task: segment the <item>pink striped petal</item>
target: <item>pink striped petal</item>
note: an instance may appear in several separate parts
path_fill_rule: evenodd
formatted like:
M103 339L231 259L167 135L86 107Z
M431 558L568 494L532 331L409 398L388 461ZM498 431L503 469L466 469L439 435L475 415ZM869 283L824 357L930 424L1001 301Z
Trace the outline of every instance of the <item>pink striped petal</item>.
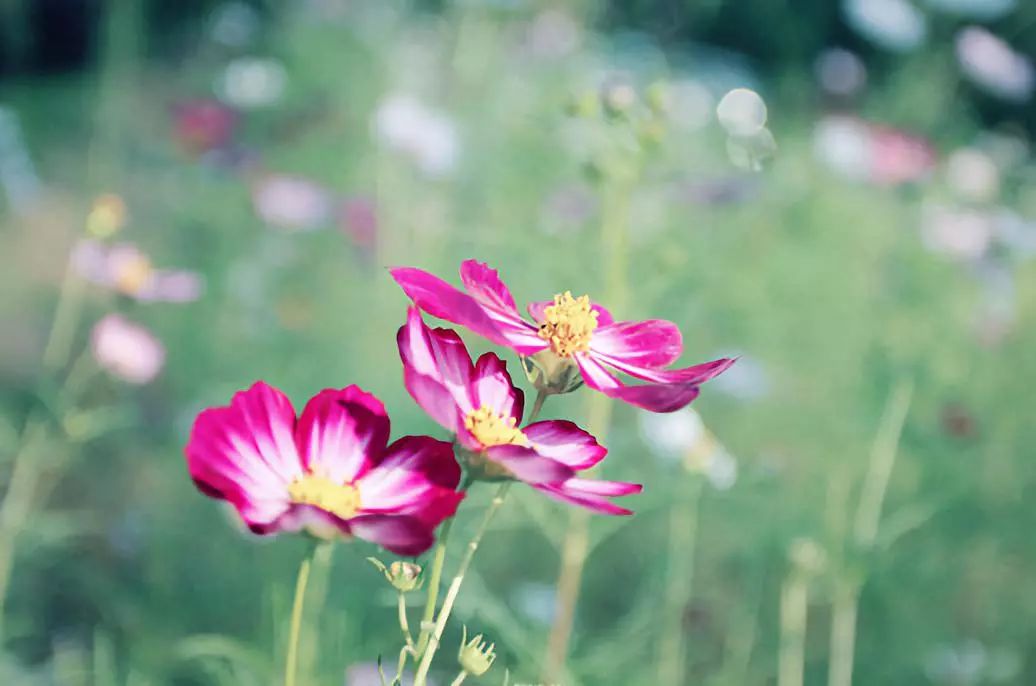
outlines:
M408 557L414 557L428 550L434 542L433 529L420 519L412 516L378 515L364 515L348 520L351 533L359 538L375 543L397 555Z
M507 370L505 362L493 353L486 353L477 360L471 382L472 395L475 407L487 407L503 417L513 417L517 423L521 421L524 404L524 395L521 389L515 387Z
M530 302L527 306L527 310L535 322L542 323L546 318L544 312L545 308L554 304L552 300ZM610 311L596 303L592 303L590 308L598 313L598 327L603 327L611 325L614 321Z
M628 495L641 492L642 486L630 483L592 480L573 478L562 483L552 484L540 484L535 487L548 495L560 501L581 506L599 514L620 515L631 515L632 511L614 504L606 498L611 497Z
M434 421L451 433L459 433L463 427L463 417L452 394L440 383L430 377L417 374L412 368L404 367L404 386L415 401Z
M640 379L657 383L670 384L674 383L699 385L708 381L722 373L736 362L736 358L722 358L690 367L670 370L654 369L638 366L592 350L591 355L597 360L629 375Z
M499 445L486 449L486 455L489 459L506 467L518 480L533 484L562 481L571 477L574 473L572 468L558 461L540 454L532 447L516 445Z
M274 522L266 527L252 528L255 533L287 533L306 532L313 536L326 540L351 536L351 532L346 521L318 507L307 505L293 504L285 513Z
M590 387L612 397L653 412L670 412L680 409L694 400L699 395L699 387L693 383L656 383L631 386L625 385L600 364L594 355L576 354L576 359L585 382Z
M484 263L470 259L462 262L460 270L461 278L466 290L477 300L484 305L503 313L512 314L518 318L517 309L514 298L507 287L499 277L498 272Z
M389 447L382 462L356 482L360 495L361 514L394 514L411 515L433 528L447 517L451 517L464 494L455 492L460 479L460 468L454 458L452 444L422 436L408 436L398 440Z
M591 340L591 350L632 366L656 368L667 365L678 359L682 352L682 336L677 326L671 322L663 320L647 320L638 322L617 322L605 327L598 327Z
M397 334L397 343L405 372L405 380L409 378L416 388L407 387L418 404L447 428L454 429L440 420L451 420L456 412L447 412L442 407L434 408L429 403L442 401L441 394L430 392L420 397L414 393L421 390L418 383L412 380L416 374L434 381L450 395L453 404L464 414L474 409L470 385L473 369L470 356L463 342L455 331L443 329L430 329L423 321L418 309L413 307L408 310L407 321ZM428 391L432 385L424 383L423 388Z
M185 452L189 473L196 484L206 495L231 502L251 529L263 532L290 508L286 485L304 472L294 439L295 413L290 401L283 393L261 381L247 390L235 394L229 406L207 409L196 417Z
M532 444L537 453L562 463L576 470L588 469L602 460L607 453L607 449L600 445L594 437L570 421L558 420L546 420L537 422L523 428L523 432Z
M303 463L307 470L321 474L338 483L350 483L361 477L379 461L387 443L390 429L389 419L380 400L356 386L350 386L341 390L325 389L312 398L304 408L295 431L296 441Z

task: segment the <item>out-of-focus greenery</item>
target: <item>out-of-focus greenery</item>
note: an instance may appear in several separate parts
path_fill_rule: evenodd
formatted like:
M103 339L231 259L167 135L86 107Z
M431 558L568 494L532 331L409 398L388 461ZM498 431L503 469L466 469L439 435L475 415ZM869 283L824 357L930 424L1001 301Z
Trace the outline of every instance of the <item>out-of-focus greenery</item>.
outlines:
M96 71L7 83L2 104L16 114L44 189L28 210L9 208L0 228L0 457L5 485L27 416L41 414L54 429L43 449L49 481L18 541L5 611L5 659L0 684L266 684L278 678L294 572L305 544L289 537L258 541L190 484L181 453L193 416L261 378L286 390L298 407L318 389L357 383L386 402L396 434L441 433L407 396L393 340L407 305L384 267L411 263L453 280L460 261L474 256L498 268L521 304L565 291L603 292L602 188L588 178L580 145L586 124L565 111L572 99L620 72L642 93L649 84L697 78L719 96L745 72L674 59L646 34L633 41L587 31L573 12L571 50L537 50L531 37L544 8L465 2L431 14L317 2L263 16L252 42L241 48L215 43L203 31L176 61L142 58L131 4L114 2ZM737 482L726 491L704 486L699 515L691 601L683 611L687 682L728 686L774 683L780 634L779 599L793 541L812 538L827 560L810 583L805 682L826 679L832 591L848 580L861 582L855 684L1032 683L1036 678L1036 597L1027 586L1036 573L1032 381L1036 376L1036 274L1033 263L1009 254L996 258L1012 284L1010 330L991 340L977 324L986 299L981 270L927 250L919 231L924 204L947 196L943 162L952 148L981 140L980 118L953 105L958 79L946 61L918 56L871 88L858 107L873 121L912 125L934 145L938 163L925 179L899 186L849 182L815 160L811 131L823 109L809 73L797 68L772 75L769 124L780 149L759 173L740 170L728 160L726 134L715 122L697 129L675 118L632 193L622 319L669 318L683 330L688 364L728 353L742 354L741 390L709 383L693 406L740 466ZM670 511L702 478L654 456L639 430L639 412L616 406L601 477L644 482L632 519L596 519L565 684L654 684L669 560ZM84 442L59 429L53 375L41 368L41 356L69 257L94 197L104 191L124 197L130 220L117 238L142 245L158 265L197 270L207 281L203 297L189 304L134 303L88 286L73 351L86 350L91 324L115 310L149 327L168 349L164 370L152 384L132 387L91 367L80 406L112 409L110 430ZM501 683L505 666L519 684L539 676L566 510L519 487L479 552L442 652L439 684L448 681L462 622L497 642L498 664L480 683ZM302 657L316 684L341 684L347 667L398 651L393 593L365 561L373 547L337 545L326 596ZM204 156L185 150L173 124L178 105L208 97L228 61L244 53L271 57L284 66L286 90L273 105L240 112L232 143ZM252 204L268 174L293 174L376 209L376 241L357 240L336 214L312 232L266 226ZM453 119L460 151L450 173L429 176L378 141L371 121L387 96L409 92ZM875 546L860 550L850 535L875 436L893 390L904 383L914 386ZM1031 220L1036 209L1032 169L1024 159L1004 174L999 202ZM990 669L968 681L931 667L937 656L978 646ZM549 401L546 415L586 420L588 390ZM489 493L475 490L459 517L457 541L469 533ZM786 9L772 20L774 33L798 20ZM491 349L482 339L466 337L475 352Z

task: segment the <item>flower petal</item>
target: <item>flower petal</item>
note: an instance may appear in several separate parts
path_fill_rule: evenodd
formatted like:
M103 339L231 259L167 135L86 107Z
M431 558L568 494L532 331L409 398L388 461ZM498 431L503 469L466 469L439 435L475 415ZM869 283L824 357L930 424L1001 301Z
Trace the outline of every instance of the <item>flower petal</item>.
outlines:
M516 423L521 421L524 404L524 392L515 386L506 368L506 363L493 353L485 353L477 361L472 379L472 388L475 408L486 407L503 417L513 417Z
M309 470L323 474L336 483L351 483L359 478L379 462L388 440L390 425L389 419L380 400L356 386L350 386L341 390L325 389L312 398L304 408L295 431L296 441L304 466Z
M417 517L402 515L363 515L349 520L348 524L353 535L376 544L397 555L408 557L417 556L429 549L434 542L433 529Z
M464 494L455 491L461 476L460 468L454 457L451 444L424 436L408 436L395 441L387 450L382 462L356 482L360 492L361 514L401 514L412 515L432 528L454 513Z
M638 322L625 321L598 328L591 339L591 348L596 352L637 367L661 367L669 364L678 359L683 350L682 336L677 326L671 322L663 320L647 320Z
M500 464L508 469L518 480L533 484L563 481L573 476L574 472L572 468L558 461L540 454L533 447L517 445L498 445L486 449L486 456L491 460Z
M643 486L631 483L572 478L562 483L554 484L541 484L534 486L546 494L560 501L581 506L598 513L613 515L631 515L632 511L614 504L606 498L611 497L628 495L641 492Z
M596 356L576 354L576 359L583 377L588 386L609 396L653 412L669 412L677 410L693 401L699 395L699 386L693 382L671 383L655 383L632 386L625 385L600 364Z
M408 390L421 407L446 428L454 431L455 426L445 423L453 421L456 411L448 411L440 405L444 399L432 384L414 381L415 374L429 378L448 393L453 405L465 414L475 408L470 387L473 368L470 356L463 342L455 331L444 329L430 329L423 321L418 309L413 307L408 310L407 321L397 334L397 344L404 367Z
M532 444L537 453L558 461L576 470L588 469L602 460L607 453L607 449L599 445L595 437L572 422L563 420L546 420L534 423L524 428L523 432Z
M722 358L690 367L670 370L643 368L593 351L592 355L599 361L637 378L658 383L678 383L699 385L710 380L726 370L736 362L738 358Z
M233 504L250 528L261 533L286 512L290 506L286 486L304 471L294 440L295 413L290 401L282 392L262 382L258 382L249 389L235 394L229 406L207 409L196 417L185 452L189 473L200 490L211 497L225 500Z
M466 290L477 300L484 305L502 313L511 313L518 318L517 309L514 298L507 287L499 277L498 272L484 263L470 259L462 262L460 272L461 278Z

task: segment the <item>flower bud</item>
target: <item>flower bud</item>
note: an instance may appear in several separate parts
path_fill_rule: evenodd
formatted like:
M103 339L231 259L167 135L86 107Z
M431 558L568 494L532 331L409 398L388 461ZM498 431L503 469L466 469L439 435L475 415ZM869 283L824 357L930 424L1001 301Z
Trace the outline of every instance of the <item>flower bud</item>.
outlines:
M401 593L406 593L420 588L423 584L422 567L414 563L403 561L394 561L387 567L379 560L370 556L367 560L382 572L387 581Z
M583 379L578 367L572 358L563 358L548 349L529 357L523 357L523 367L529 380L537 390L550 394L562 394L574 391L583 385Z
M91 209L86 219L86 230L89 235L95 238L107 238L115 234L124 226L126 219L126 207L121 197L115 194L103 194L95 199Z
M587 119L593 119L597 117L600 109L598 99L594 93L582 93L574 96L568 104L566 109L568 115L576 118Z
M826 566L826 554L822 546L812 538L797 538L791 542L788 552L789 560L795 569L809 576L820 574Z
M476 677L482 676L489 670L496 658L495 649L495 644L486 644L483 640L483 634L478 634L468 642L466 626L464 627L461 647L458 654L458 660L462 670Z

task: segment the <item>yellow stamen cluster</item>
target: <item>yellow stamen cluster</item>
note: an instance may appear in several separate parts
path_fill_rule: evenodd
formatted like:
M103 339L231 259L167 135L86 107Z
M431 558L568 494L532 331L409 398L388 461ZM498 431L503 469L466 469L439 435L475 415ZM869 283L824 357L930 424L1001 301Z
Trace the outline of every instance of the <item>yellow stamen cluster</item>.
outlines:
M512 417L505 418L487 407L483 406L471 412L465 417L464 425L477 441L485 447L491 447L499 445L527 445L527 438L516 426L516 420Z
M540 326L538 333L539 337L547 341L556 355L563 358L570 357L573 353L588 351L593 332L597 327L598 312L594 311L587 294L574 299L570 291L554 295L554 304L546 307L544 311L544 321Z
M115 276L115 285L118 290L129 295L135 294L143 288L151 277L153 269L150 261L145 255L135 255L126 259L117 265Z
M315 506L342 519L348 519L355 516L361 505L359 490L353 484L339 484L322 475L315 473L308 473L303 476L294 480L288 487L289 496L293 503Z

